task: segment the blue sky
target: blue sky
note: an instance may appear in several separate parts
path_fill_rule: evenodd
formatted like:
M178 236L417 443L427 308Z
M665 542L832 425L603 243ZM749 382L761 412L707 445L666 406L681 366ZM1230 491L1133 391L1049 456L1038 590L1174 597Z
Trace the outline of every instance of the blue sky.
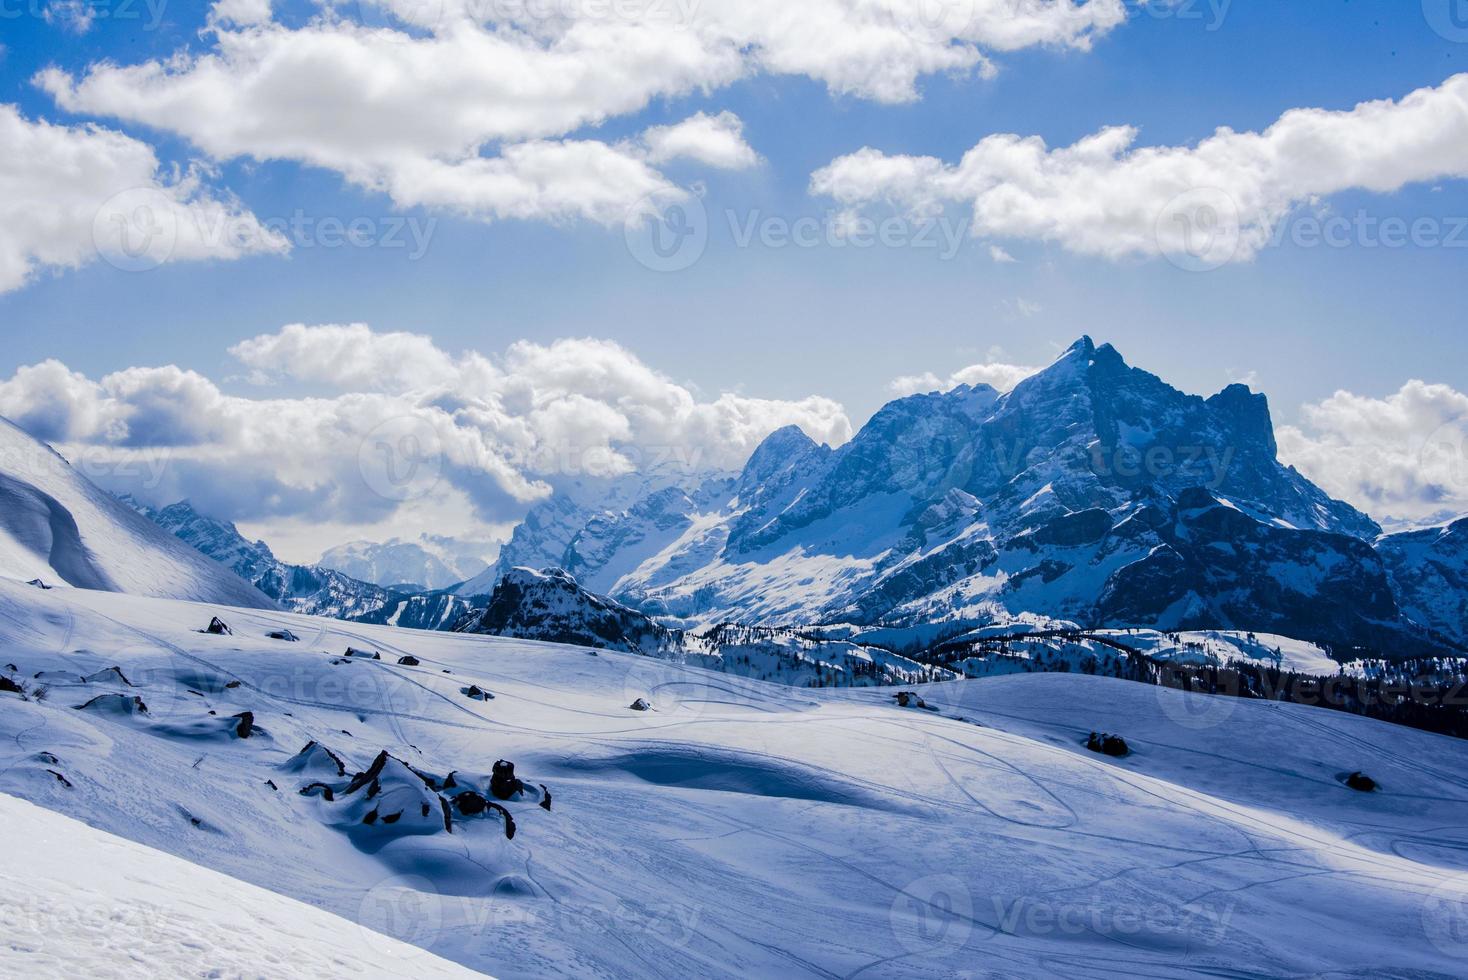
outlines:
M1468 231L1456 245L1373 247L1355 231L1346 247L1306 247L1286 241L1206 272L1186 271L1160 254L1095 254L1054 236L990 233L947 248L740 245L736 228L750 221L825 218L839 206L832 196L812 193L812 174L865 146L892 158L934 157L951 166L985 137L1013 132L1062 148L1112 125L1137 126L1134 146L1193 147L1220 127L1259 133L1294 108L1348 111L1362 101L1401 98L1468 70L1468 46L1435 31L1419 0L1127 4L1127 21L1096 33L1088 51L1048 44L1007 51L977 45L997 71L918 73L915 101L891 102L861 91L835 92L829 77L753 68L707 90L653 95L643 107L558 131L553 138L619 144L697 114L734 113L759 164L735 169L674 157L655 166L669 185L699 188L709 221L709 246L689 269L654 273L633 258L622 223L579 216L523 219L466 215L464 206L421 204L296 158L261 161L209 145L208 125L162 125L156 92L62 98L35 82L42 69L57 68L76 81L99 61L127 65L215 48L204 4L166 3L159 21L144 1L99 3L85 33L42 0L9 0L0 19L0 102L17 105L24 119L73 127L92 122L152 146L164 166L208 162L208 192L260 218L370 219L377 235L403 219L428 236L425 247L320 247L298 238L289 253L171 262L139 274L97 260L38 270L0 296L7 354L0 375L52 358L92 381L130 367L172 365L208 378L226 396L263 397L231 346L290 324L369 323L374 331L426 334L440 350L500 356L514 342L590 337L611 340L703 402L725 393L793 403L816 395L837 402L855 425L893 395L895 378L930 374L941 380L975 363L1040 366L1082 332L1114 342L1131 360L1198 394L1243 378L1270 394L1277 422L1302 428L1301 459L1321 461L1352 439L1328 399L1341 388L1386 412L1409 379L1436 386L1442 423L1468 385L1463 290ZM1467 183L1447 172L1384 193L1355 186L1296 203L1271 229L1323 215L1430 221L1444 238L1468 212ZM886 192L853 208L877 218L933 204ZM302 396L319 390L314 379L276 370L269 397ZM274 4L277 24L306 26L315 4ZM286 534L287 503L273 513L238 516ZM953 229L967 229L970 201L942 201ZM1334 472L1320 477L1334 492L1372 493ZM486 142L483 156L512 140ZM69 428L74 441L100 440Z

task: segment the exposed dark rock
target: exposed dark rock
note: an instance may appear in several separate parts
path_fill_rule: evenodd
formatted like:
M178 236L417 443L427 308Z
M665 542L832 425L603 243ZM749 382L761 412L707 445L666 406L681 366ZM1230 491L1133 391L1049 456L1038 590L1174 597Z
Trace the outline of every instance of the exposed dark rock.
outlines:
M645 698L638 698L629 706L631 710L642 712L651 710L651 705Z
M514 763L499 759L494 765L490 785L490 791L499 800L509 800L524 792L525 788L524 783L515 776Z
M268 632L267 637L273 639L288 642L299 642L299 638L286 628L282 630Z
M1091 751L1113 757L1123 757L1129 754L1129 747L1122 737L1106 733L1091 732L1085 746Z
M461 693L471 699L481 701L493 700L495 696L491 693L487 692L475 685L472 685L461 689Z
M232 717L237 723L235 729L236 736L241 739L248 739L256 732L253 712L249 711L245 711Z
M419 666L421 663L419 659L410 655L406 655L399 658L398 665L405 666Z
M208 625L202 632L212 635L233 635L232 629L218 617L213 617Z
M1361 792L1373 792L1378 788L1378 784L1371 777L1357 770L1347 775L1344 781L1345 785L1354 790Z

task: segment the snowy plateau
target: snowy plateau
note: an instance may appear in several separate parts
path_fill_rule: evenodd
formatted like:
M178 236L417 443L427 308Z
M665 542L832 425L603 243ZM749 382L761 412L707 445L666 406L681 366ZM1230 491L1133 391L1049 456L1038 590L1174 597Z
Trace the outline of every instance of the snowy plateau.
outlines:
M1240 385L1196 399L1085 339L1008 394L972 387L894 401L842 448L820 447L797 430L776 431L738 473L660 473L566 487L530 513L492 567L454 589L408 593L317 566L293 566L183 503L155 510L109 496L20 429L0 424L0 915L0 976L557 977L1459 977L1468 972L1468 744L1436 713L1400 724L1273 695L1279 676L1363 689L1389 675L1462 679L1466 525L1390 533L1278 461L1267 403Z

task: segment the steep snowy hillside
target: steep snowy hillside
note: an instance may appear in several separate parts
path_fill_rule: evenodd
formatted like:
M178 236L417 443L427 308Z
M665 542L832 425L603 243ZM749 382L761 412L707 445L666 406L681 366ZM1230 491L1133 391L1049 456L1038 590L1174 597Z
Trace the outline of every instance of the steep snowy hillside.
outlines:
M415 591L432 591L448 589L483 573L489 567L483 556L486 546L469 544L450 538L424 534L416 542L396 539L381 543L358 541L330 549L322 555L316 567L335 570L358 580L401 591L408 585Z
M0 576L22 581L38 580L80 588L269 608L273 603L233 573L174 538L89 481L56 452L6 420L0 419Z
M1328 496L1279 460L1266 399L1237 384L1206 400L1179 392L1145 371L1128 366L1114 349L1083 338L1053 364L1004 395L984 385L901 399L881 409L850 443L831 451L791 427L769 437L724 496L655 493L570 527L593 506L561 511L558 537L572 540L558 563L588 585L646 613L693 625L730 621L795 626L834 622L891 627L1005 622L1030 613L1101 627L1140 627L1167 630L1228 629L1285 634L1339 648L1421 653L1453 649L1454 642L1404 618L1373 540L1380 530L1368 517ZM625 527L659 529L636 537L636 549L621 545ZM573 563L584 555L596 556L587 579Z
M377 929L475 969L506 977L869 976L1462 976L1468 841L1468 744L1315 708L1195 695L1083 675L1032 675L898 689L798 690L627 654L486 637L394 630L267 612L0 583L0 668L29 694L0 693L0 791ZM348 952L372 950L372 966L410 976L428 972L352 930L338 934ZM490 774L498 759L512 762L525 790L495 810ZM1090 732L1122 736L1119 757L1086 750ZM233 636L196 633L214 614L228 620ZM283 969L269 958L233 972L274 975ZM6 821L11 850L36 848ZM1345 785L1358 770L1377 783L1370 792ZM299 915L292 937L316 928ZM287 628L300 642L270 639Z
M357 923L111 834L0 793L0 821L11 844L0 879L0 907L7 908L5 941L0 942L0 974L37 980L94 977L270 976L314 980L327 976L398 977L408 963L415 977L465 978L480 975Z
M187 500L156 510L133 502L144 516L203 554L225 565L289 611L353 621L428 629L447 629L474 608L468 600L447 592L419 593L388 589L350 577L337 571L316 566L293 565L278 560L264 541L248 542L233 523L200 515Z
M1383 557L1404 611L1414 619L1455 638L1468 642L1468 518L1442 527L1411 531L1382 537L1376 545Z

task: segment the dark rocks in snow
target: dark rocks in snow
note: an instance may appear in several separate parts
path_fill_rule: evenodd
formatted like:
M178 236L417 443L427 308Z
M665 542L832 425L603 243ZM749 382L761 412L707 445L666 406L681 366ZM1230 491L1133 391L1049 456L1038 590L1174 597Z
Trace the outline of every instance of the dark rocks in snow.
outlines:
M344 655L347 658L381 660L381 654L377 652L368 652L349 647Z
M494 765L490 783L490 791L497 798L501 800L509 800L525 791L524 783L515 776L514 763L499 759Z
M149 713L146 703L138 696L129 697L119 694L104 694L93 698L83 704L76 706L76 710L86 710L127 717L138 715L145 715Z
M642 712L651 710L651 705L645 698L638 698L629 706L630 710Z
M335 792L330 786L322 782L313 782L302 788L298 793L303 796L314 796L319 795L327 802L335 802Z
M1106 733L1099 733L1092 731L1089 736L1086 744L1087 750L1113 757L1123 757L1129 754L1129 747L1122 737Z
M925 710L936 711L937 709L931 707L919 696L914 692L899 692L893 696L899 706L904 708L913 707Z
M52 769L45 770L51 775L63 786L68 789L72 789L73 785L63 774Z
M225 689L230 690L237 689L242 686L242 682L238 680L232 680L224 685Z
M201 632L212 635L233 635L232 629L217 616L212 618L208 626Z
M475 816L483 813L488 807L488 800L477 792L465 790L454 796L453 804L461 816Z
M418 658L408 655L400 657L397 663L402 666L420 666L421 663Z
M539 784L543 795L539 805L543 809L549 812L552 807L552 797L548 788L543 784Z
M24 689L16 682L7 677L0 676L0 692L24 694Z
M38 578L29 581L27 584L34 587L44 590L49 590L53 587Z
M342 759L331 750L313 739L305 745L298 753L280 767L282 771L298 773L314 773L319 772L330 775L345 776L346 766Z
M489 811L496 811L504 818L506 839L513 839L517 830L515 822L509 811L501 805L491 802L480 794L472 791L464 791L455 796L453 804L461 816L468 818L482 815Z
M1344 779L1344 784L1351 789L1361 792L1373 792L1378 788L1378 784L1369 776L1359 771L1355 771L1347 775Z
M236 723L235 730L236 736L241 739L248 739L256 731L253 712L249 711L245 711L232 717Z
M286 628L282 630L272 631L267 634L267 638L288 642L299 642L299 638Z
M130 688L135 686L123 673L117 665L82 677L83 683L119 683Z
M484 691L476 685L472 685L461 689L461 693L471 699L481 701L493 700L495 696L491 693Z
M264 784L270 787L273 791L278 792L279 790L278 786L273 780L267 779Z

